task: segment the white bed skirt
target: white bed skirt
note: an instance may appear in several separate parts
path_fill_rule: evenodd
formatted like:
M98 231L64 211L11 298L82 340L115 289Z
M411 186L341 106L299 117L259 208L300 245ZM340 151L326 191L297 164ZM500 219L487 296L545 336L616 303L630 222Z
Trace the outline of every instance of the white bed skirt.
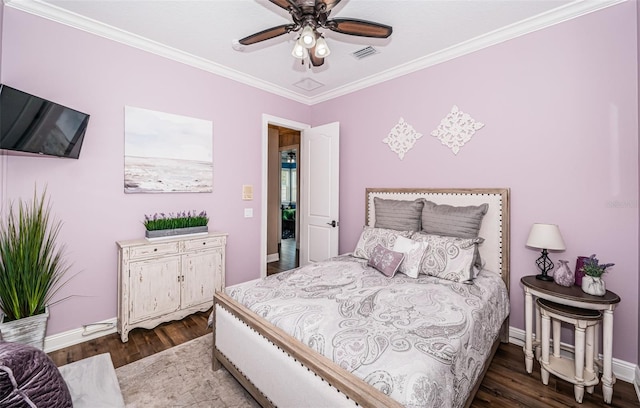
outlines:
M289 407L296 408L313 405L319 407L356 407L357 404L297 361L282 349L276 347L268 340L249 327L221 306L216 303L215 318L214 343L216 347L246 378L250 378L253 385L262 392L267 399L275 406L285 408Z

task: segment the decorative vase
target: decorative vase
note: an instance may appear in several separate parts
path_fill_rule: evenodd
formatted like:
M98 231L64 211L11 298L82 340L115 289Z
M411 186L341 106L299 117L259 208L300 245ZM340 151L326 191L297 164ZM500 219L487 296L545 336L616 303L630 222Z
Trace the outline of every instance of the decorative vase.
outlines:
M582 270L584 263L589 257L579 256L577 259L576 263L575 274L575 285L581 286L582 284L582 278L585 276L583 271Z
M0 337L3 341L14 342L30 345L44 351L44 342L49 314L47 306L44 313L12 321L4 322L4 312L0 317Z
M606 292L605 284L604 280L600 277L595 277L586 275L583 276L581 285L582 289L585 293L597 296L604 296Z
M573 285L575 281L575 277L573 272L568 266L568 261L564 260L559 260L558 265L558 269L554 273L554 279L555 283L562 286L569 287Z
M154 230L150 231L145 229L145 237L149 240L165 239L170 238L174 236L181 235L203 235L208 233L208 226L198 226L194 227L190 227L170 229Z

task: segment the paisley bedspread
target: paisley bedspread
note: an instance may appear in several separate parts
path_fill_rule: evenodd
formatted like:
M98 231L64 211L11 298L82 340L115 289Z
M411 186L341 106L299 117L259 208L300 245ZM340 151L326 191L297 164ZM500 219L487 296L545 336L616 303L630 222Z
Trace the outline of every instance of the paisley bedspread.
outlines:
M226 291L230 296L305 344L408 407L462 407L480 374L503 321L509 313L509 297L504 283L496 273L481 272L472 285L421 275L417 280L400 273L390 279L365 264L366 260L344 255L335 258L257 280L228 287Z

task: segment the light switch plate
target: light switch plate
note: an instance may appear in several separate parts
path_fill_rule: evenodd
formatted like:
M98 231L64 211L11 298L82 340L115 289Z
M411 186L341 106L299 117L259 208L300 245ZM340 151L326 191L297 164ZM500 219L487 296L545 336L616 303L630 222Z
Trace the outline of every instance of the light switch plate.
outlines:
M244 217L247 218L252 218L253 216L253 208L245 208L244 211Z
M253 185L243 185L242 188L242 200L253 200Z

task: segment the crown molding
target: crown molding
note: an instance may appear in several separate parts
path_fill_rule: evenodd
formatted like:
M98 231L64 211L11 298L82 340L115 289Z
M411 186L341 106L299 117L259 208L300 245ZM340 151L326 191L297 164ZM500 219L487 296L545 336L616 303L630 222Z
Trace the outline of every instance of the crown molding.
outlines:
M3 0L6 6L31 14L96 35L176 61L259 89L305 104L309 104L309 98L305 96L244 73L207 60L129 32L121 30L95 20L91 19L39 0Z
M128 32L118 29L39 0L3 0L7 6L130 46L242 83L307 105L312 105L354 92L480 50L572 19L593 12L627 1L628 0L577 0L564 6L477 37L437 52L323 93L310 97L284 88L274 84L179 50Z
M457 58L488 47L564 22L580 16L606 8L628 0L577 0L564 6L505 27L493 31L431 54L346 85L309 98L308 103L312 105L354 92L420 70Z

